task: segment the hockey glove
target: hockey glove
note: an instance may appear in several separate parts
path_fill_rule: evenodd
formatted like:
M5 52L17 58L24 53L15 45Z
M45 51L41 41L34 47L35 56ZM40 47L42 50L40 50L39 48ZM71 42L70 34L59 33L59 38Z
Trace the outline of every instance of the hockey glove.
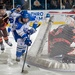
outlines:
M12 28L8 27L8 33L12 30L10 29Z
M31 46L32 42L28 37L25 41L25 44L29 46Z
M28 37L28 34L24 34L22 37L23 40L24 38L24 42Z
M36 28L37 28L43 23L39 22L38 24L36 23L34 23L32 27L36 30Z
M36 30L31 29L29 30L28 30L27 34L30 35L32 35L35 31Z
M34 23L32 27L36 30L36 29L38 26L39 25Z

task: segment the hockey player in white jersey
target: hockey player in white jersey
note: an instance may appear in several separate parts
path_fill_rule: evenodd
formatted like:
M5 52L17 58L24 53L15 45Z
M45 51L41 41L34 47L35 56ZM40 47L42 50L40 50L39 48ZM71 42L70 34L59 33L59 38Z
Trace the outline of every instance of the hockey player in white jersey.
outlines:
M17 5L16 8L12 9L11 10L9 14L10 15L13 17L15 17L19 16L21 12L21 7L22 9L21 5Z
M8 28L8 33L10 33L10 31L13 31L13 27L16 17L20 16L21 14L21 7L22 9L21 5L17 5L16 8L10 10L9 17L10 26Z
M27 46L31 46L32 41L31 41L29 36L33 34L36 30L37 27L39 26L37 20L34 20L34 22L31 28L30 25L30 21L36 18L33 17L31 16L30 15L27 11L23 10L25 11L22 11L21 16L20 15L17 19L16 17L15 26L14 36L17 43L16 57L16 61L20 62L18 61L20 61L20 57L24 54L25 50L27 50Z

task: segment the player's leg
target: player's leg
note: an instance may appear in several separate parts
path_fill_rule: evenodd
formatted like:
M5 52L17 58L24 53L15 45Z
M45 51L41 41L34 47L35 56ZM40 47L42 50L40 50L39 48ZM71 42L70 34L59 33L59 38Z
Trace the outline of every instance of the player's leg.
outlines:
M3 52L5 48L4 47L2 36L2 33L0 29L0 43L1 49Z
M2 30L3 36L4 39L6 43L10 46L12 46L12 43L10 41L9 43L8 36L6 28Z
M19 62L21 57L25 52L26 45L24 43L23 39L19 39L17 40L17 44L16 57L16 61L18 61Z

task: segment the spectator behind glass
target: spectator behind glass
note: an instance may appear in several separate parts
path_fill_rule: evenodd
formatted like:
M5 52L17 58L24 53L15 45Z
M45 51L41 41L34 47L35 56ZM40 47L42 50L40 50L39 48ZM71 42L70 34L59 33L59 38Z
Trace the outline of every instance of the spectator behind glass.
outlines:
M16 5L14 6L21 5L21 6L24 5L25 1L26 0L14 0L14 1Z
M61 8L60 4L60 0L57 0L57 9L60 9Z
M71 9L74 1L72 0L62 0L62 9Z
M70 12L75 12L75 5L72 6L72 11Z
M57 7L57 5L56 0L51 0L51 4L50 5L51 9L56 9Z
M3 3L3 0L0 0L0 3Z
M40 9L41 5L41 3L37 0L35 0L33 6L34 4L35 9Z
M27 10L29 7L29 0L15 0L15 6L20 5L21 5L23 10Z
M40 2L37 0L34 1L34 6L38 7L41 6Z
M44 1L40 0L32 0L31 3L33 4L31 8L33 10L41 10L46 8L44 8L45 6L45 0Z
M60 0L47 0L47 9L60 9Z

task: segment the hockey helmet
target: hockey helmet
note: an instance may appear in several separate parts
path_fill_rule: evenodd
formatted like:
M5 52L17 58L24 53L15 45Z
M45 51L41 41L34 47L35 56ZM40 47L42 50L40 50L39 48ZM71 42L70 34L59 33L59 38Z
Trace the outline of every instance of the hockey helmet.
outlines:
M50 14L48 12L46 15L46 18L49 18L50 16Z
M27 10L23 10L21 13L21 17L24 18L29 18L29 12L28 14Z
M16 8L21 8L21 5L17 5Z

